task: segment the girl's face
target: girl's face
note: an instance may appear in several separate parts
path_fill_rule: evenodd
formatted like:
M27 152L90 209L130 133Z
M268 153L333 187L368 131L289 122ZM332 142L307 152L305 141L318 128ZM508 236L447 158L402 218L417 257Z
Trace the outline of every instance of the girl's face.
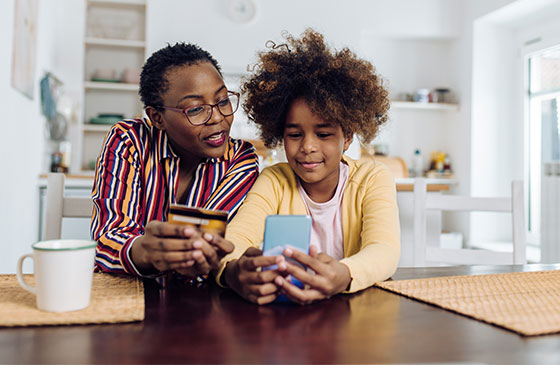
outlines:
M344 137L341 125L329 123L315 115L304 99L299 98L293 101L289 108L286 119L283 139L287 159L290 166L301 181L302 185L309 196L316 202L328 201L334 194L338 183L339 173L339 164L343 153L350 145L352 138Z
M184 158L198 160L205 158L217 158L223 156L226 150L231 125L233 121L233 115L225 117L221 114L217 107L213 107L211 118L204 124L195 126L190 123L185 114L179 111L167 110L160 112L153 109L149 115L157 128L165 130L175 153ZM165 76L168 81L168 89L162 96L164 106L182 109L191 108L203 104L214 104L228 96L227 90L222 78L214 66L209 61L197 64L181 66L168 71Z

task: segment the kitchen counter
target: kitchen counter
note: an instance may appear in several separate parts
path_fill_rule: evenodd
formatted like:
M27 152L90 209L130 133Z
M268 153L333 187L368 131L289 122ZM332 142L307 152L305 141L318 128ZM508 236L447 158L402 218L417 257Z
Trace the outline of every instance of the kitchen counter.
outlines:
M66 174L65 187L68 189L91 189L94 177L93 174ZM432 178L427 178L426 181L428 185L428 191L448 191L452 185L458 185L458 181L454 179ZM413 191L414 178L396 178L395 180L397 191ZM42 174L39 179L38 186L41 189L46 188L47 178L46 180L47 174Z

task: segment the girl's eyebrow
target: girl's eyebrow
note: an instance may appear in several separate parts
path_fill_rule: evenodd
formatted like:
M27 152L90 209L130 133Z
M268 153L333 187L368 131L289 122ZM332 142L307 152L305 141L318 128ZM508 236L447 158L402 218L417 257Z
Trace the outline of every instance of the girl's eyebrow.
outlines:
M179 103L184 100L187 99L200 99L204 97L201 95L195 94L191 94L185 96L180 99L179 98ZM216 95L226 88L225 84L224 84L215 91L214 95Z

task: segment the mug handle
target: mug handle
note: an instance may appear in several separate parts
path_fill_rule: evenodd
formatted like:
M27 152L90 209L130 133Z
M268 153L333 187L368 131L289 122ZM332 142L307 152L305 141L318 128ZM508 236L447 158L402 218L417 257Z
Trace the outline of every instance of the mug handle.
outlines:
M33 259L33 254L25 254L19 258L17 265L17 279L21 287L27 291L35 295L36 295L36 287L34 287L30 285L24 280L22 272L22 268L24 260L29 257L29 258Z

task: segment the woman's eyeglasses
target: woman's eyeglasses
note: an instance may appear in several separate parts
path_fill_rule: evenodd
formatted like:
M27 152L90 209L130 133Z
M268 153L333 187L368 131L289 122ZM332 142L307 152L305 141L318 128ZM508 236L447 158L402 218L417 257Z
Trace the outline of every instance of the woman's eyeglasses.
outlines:
M161 108L178 112L180 112L186 115L188 121L194 126L206 124L211 117L214 107L217 107L220 113L225 117L232 115L237 111L239 104L239 100L240 94L232 91L228 91L228 95L215 104L203 104L183 109L165 106L161 106Z

